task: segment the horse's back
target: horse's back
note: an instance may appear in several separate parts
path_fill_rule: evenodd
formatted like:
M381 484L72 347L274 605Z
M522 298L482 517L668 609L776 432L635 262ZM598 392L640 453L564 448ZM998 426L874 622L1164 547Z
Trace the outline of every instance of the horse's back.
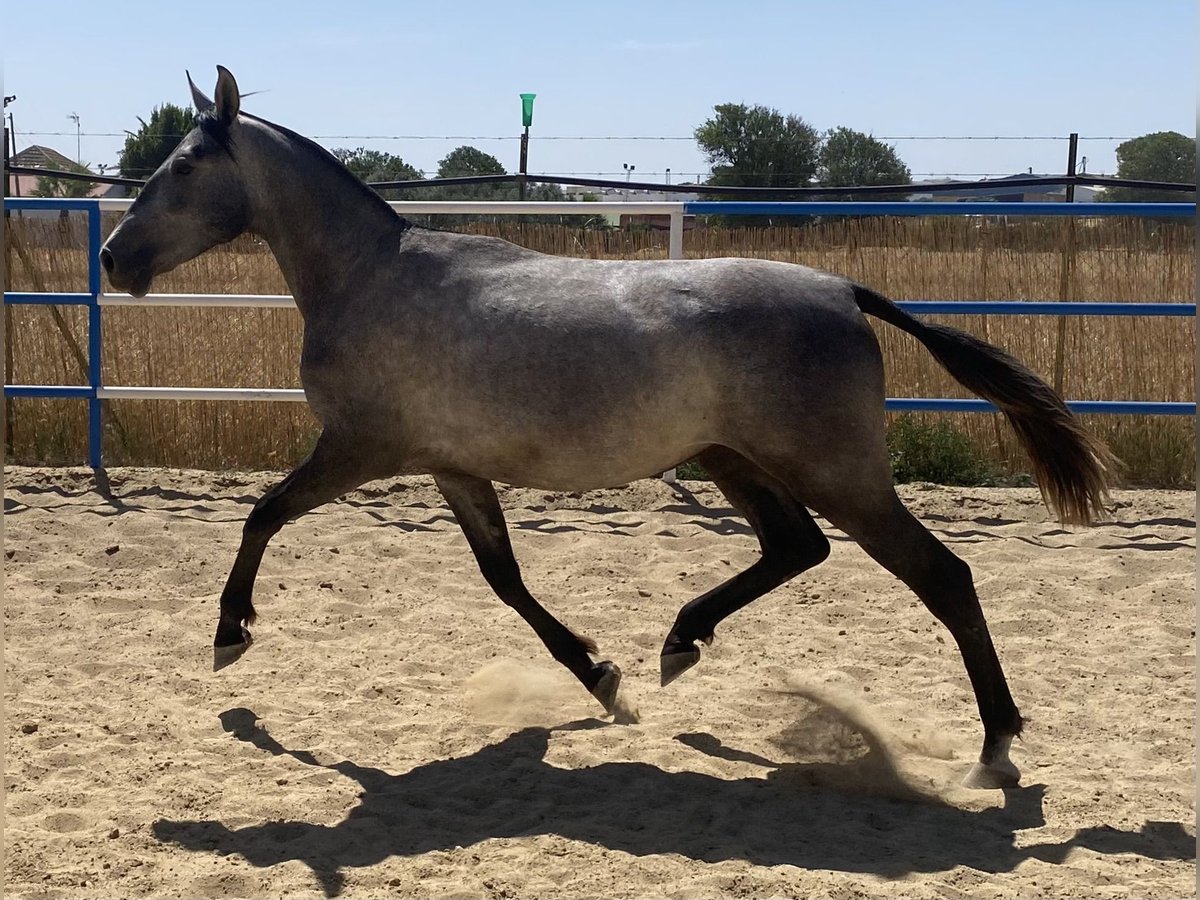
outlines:
M472 311L485 320L498 316L530 317L569 328L584 323L615 328L648 329L657 323L675 329L683 322L727 328L741 319L765 324L777 320L807 320L814 326L836 319L861 322L850 283L844 278L798 264L747 258L719 258L688 260L597 260L543 254L494 237L426 231L410 250L439 261L416 267L423 271L436 268L442 277L429 289L443 309L447 303L477 305Z

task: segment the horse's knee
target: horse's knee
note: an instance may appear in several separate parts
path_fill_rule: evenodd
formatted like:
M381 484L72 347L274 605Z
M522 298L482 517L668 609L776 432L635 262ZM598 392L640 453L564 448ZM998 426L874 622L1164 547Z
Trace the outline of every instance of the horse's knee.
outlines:
M776 566L785 578L790 578L818 565L829 557L831 550L828 539L819 530L815 529L802 540L773 544L765 548L764 558Z
M264 497L257 502L245 521L243 527L243 539L267 540L275 534L282 528L286 521L271 497Z

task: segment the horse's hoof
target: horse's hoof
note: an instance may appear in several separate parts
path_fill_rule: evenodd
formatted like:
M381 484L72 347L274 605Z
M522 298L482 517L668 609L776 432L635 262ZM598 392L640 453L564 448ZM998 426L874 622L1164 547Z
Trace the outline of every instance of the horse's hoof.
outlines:
M213 670L215 672L239 660L253 642L250 632L243 627L242 632L243 641L237 644L214 647Z
M972 789L997 789L1018 787L1021 773L1009 757L1012 736L999 738L994 748L986 748L980 759L972 768L962 782L963 786ZM985 761L989 756L991 761Z
M699 662L701 654L697 647L693 646L677 651L668 653L664 652L660 658L660 680L661 686L666 686Z
M595 665L605 671L591 691L596 700L600 702L608 714L613 714L617 705L617 698L622 674L620 668L614 663L610 661L605 661Z
M618 666L609 660L596 665L606 670L592 691L593 696L603 705L607 713L612 715L615 724L624 725L638 724L640 720L639 712L619 690L622 674Z
M962 785L967 788L980 790L1010 788L1019 786L1020 774L1016 766L1009 761L1005 760L1001 763L987 765L977 762L963 780Z
M598 668L603 669L604 673L590 692L604 707L610 713L615 702L621 678L621 670L616 664L610 661L605 661L596 664Z

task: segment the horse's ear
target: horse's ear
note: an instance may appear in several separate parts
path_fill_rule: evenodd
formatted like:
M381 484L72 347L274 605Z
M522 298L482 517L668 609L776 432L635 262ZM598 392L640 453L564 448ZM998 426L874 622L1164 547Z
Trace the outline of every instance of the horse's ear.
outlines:
M228 126L234 122L238 114L240 106L240 96L237 84L231 72L223 66L217 65L218 79L215 91L215 112L219 121Z
M185 70L192 97L194 107L198 113L203 113L213 108L213 101L206 96L195 84L191 78L190 73Z

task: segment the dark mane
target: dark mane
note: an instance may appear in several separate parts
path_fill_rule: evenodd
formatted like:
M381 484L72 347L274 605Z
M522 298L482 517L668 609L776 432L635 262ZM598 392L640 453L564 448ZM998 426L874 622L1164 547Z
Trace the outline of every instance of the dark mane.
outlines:
M332 163L349 190L354 190L370 202L382 205L392 214L399 218L402 226L406 228L412 226L409 221L395 212L380 195L355 176L331 152L310 139L287 128L243 111L239 115L262 125L288 138L291 143L303 148L307 152L327 163ZM228 127L211 110L198 114L196 121L197 127L219 144L230 156L234 156L231 134Z

